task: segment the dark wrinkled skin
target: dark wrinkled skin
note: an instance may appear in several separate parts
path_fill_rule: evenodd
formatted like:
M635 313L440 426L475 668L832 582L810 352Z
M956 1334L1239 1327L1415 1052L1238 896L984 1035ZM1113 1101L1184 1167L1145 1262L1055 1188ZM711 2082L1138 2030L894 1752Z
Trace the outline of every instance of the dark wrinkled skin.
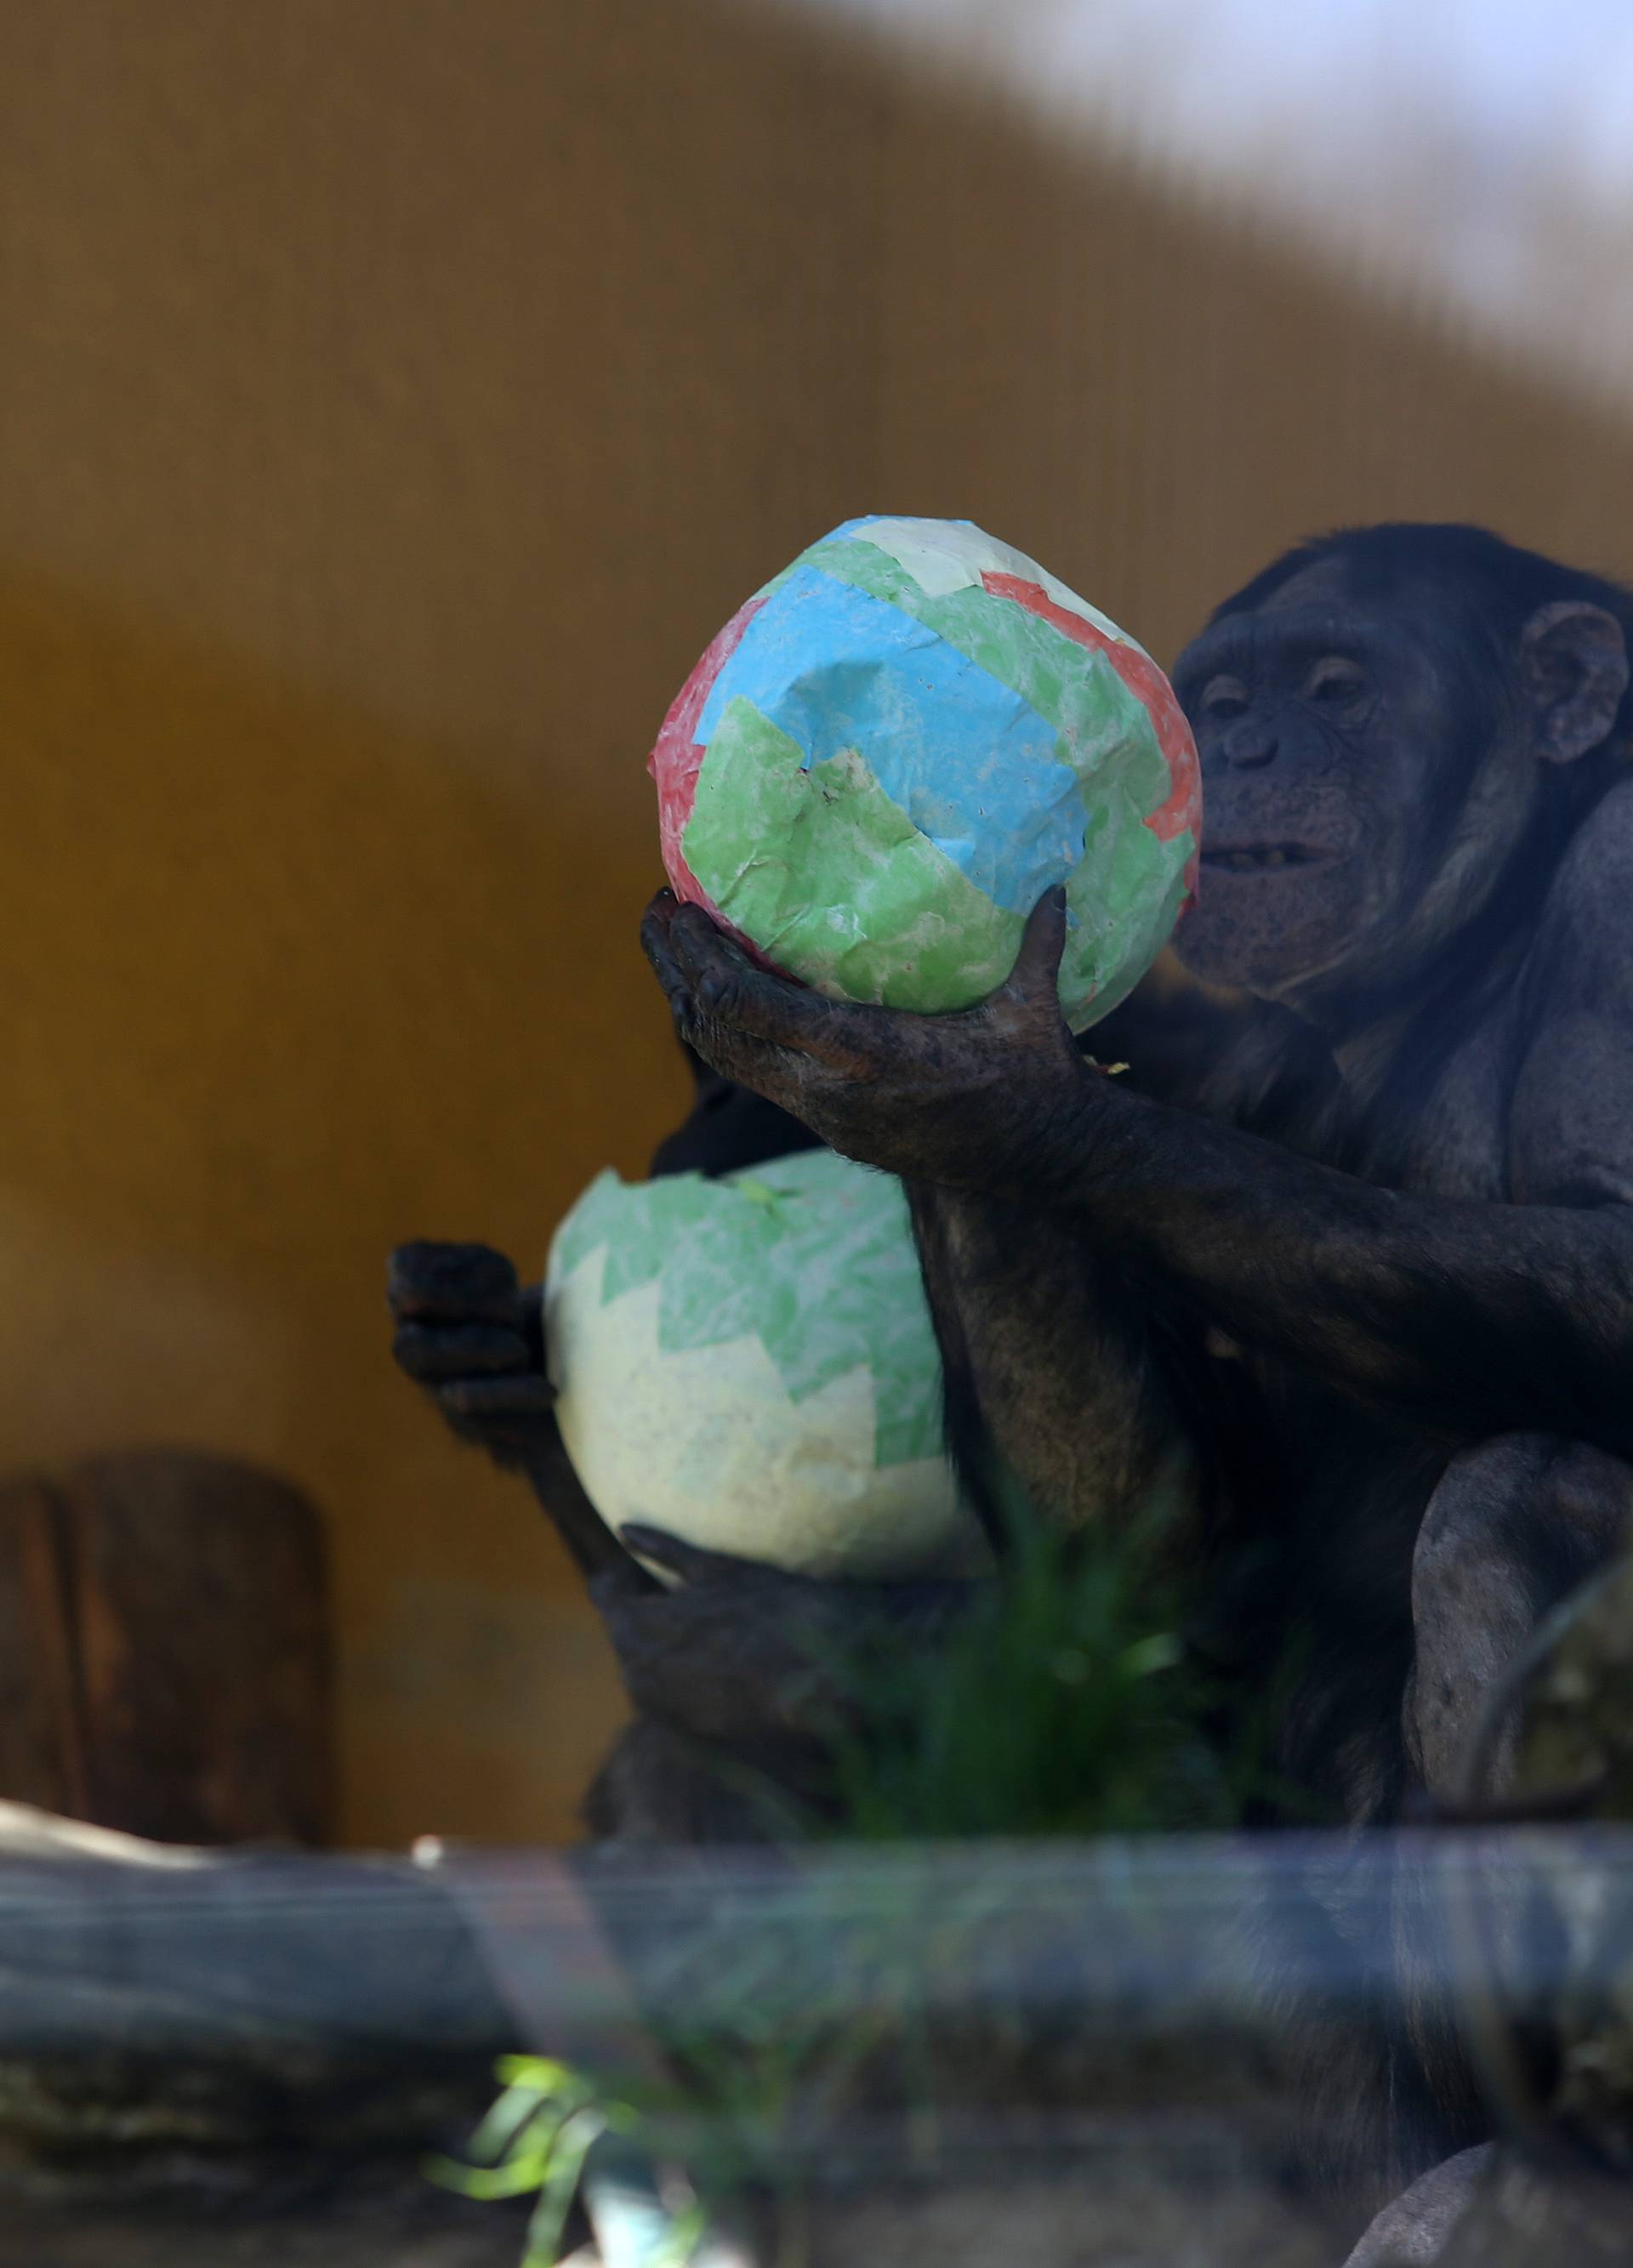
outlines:
M1540 1615L1613 1547L1633 1494L1633 780L1626 781L1625 632L1603 589L1562 574L1503 629L1431 547L1395 555L1381 574L1341 544L1228 608L1179 659L1174 682L1198 737L1207 792L1201 893L1177 941L1198 989L1149 985L1089 1037L1112 1079L1073 1044L1053 996L1063 916L1052 900L1036 909L1011 980L974 1010L935 1019L830 1002L751 965L701 912L660 895L642 933L683 1042L714 1071L694 1116L742 1115L755 1156L794 1145L792 1125L907 1181L948 1376L950 1441L973 1474L994 1441L1048 1517L1072 1527L1126 1513L1157 1475L1178 1480L1189 1515L1187 1557L1223 1566L1243 1537L1265 1546L1251 1595L1222 1587L1220 1644L1249 1676L1297 1629L1312 1667L1284 1723L1285 1772L1357 1822L1443 1800L1492 1681ZM712 1696L785 1741L820 1739L809 1716L809 1647L767 1633L877 1627L916 1609L907 1588L824 1586L694 1559L683 1589L658 1596L614 1544L596 1587L632 1687L676 1739L728 1737ZM1426 1985L1416 2046L1312 2044L1312 2080L1346 2104L1352 2161L1407 2176L1482 2130L1445 2018ZM451 1357L417 1372L447 1398L462 1390ZM594 1814L604 1829L642 1813L629 1800Z

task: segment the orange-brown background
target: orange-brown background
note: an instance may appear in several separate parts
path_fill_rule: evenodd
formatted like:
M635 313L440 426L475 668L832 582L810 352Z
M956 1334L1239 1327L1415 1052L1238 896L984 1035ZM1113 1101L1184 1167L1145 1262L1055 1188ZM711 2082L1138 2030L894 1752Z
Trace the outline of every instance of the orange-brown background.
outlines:
M521 1492L449 1447L388 1366L380 1300L382 1252L404 1233L485 1235L536 1263L555 1217L602 1161L636 1171L684 1094L632 926L656 872L642 758L669 694L717 623L769 571L842 516L874 509L970 516L1036 553L1168 657L1211 599L1300 532L1346 518L1465 514L1601 566L1628 563L1633 440L1442 336L1432 309L1388 311L1132 178L1066 158L1020 128L797 37L765 10L687 0L83 0L69 10L0 4L0 1462L27 1466L146 1441L189 1440L268 1460L311 1489L330 1516L337 1589L344 1833L558 1835L618 1704L593 1621Z

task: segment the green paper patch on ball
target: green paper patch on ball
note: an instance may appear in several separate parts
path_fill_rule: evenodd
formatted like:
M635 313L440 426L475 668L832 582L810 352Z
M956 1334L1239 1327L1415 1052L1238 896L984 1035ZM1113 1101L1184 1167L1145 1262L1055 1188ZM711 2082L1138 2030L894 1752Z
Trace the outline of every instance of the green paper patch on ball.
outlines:
M632 1185L602 1173L563 1223L551 1246L545 1291L546 1344L562 1437L587 1495L611 1528L643 1521L700 1545L816 1575L870 1580L972 1570L986 1559L980 1531L961 1498L942 1446L940 1362L900 1182L824 1151L812 1151L717 1181L688 1173Z
M1067 1020L1080 1031L1124 998L1163 946L1194 883L1201 819L1196 749L1166 678L1132 638L1035 563L965 522L871 518L850 522L811 548L742 608L705 654L671 709L652 756L666 870L679 897L702 905L766 962L831 996L934 1013L973 1005L1012 968L1026 916L1050 887L1065 884L1069 926L1059 989Z

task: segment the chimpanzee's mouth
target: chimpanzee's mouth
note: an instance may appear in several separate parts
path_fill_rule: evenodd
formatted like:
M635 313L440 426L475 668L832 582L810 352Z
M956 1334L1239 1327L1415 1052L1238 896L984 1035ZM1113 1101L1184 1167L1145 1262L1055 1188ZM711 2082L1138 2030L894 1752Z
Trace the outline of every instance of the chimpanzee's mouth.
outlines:
M1206 867L1240 873L1255 873L1329 863L1335 854L1327 850L1299 843L1275 843L1203 848L1201 863Z

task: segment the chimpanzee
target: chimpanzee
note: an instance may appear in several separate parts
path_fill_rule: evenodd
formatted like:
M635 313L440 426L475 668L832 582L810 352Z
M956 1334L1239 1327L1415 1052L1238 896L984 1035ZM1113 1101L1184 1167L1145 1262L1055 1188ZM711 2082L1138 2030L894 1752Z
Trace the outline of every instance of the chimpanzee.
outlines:
M1046 1515L1070 1527L1121 1516L1178 1440L1192 1459L1186 1556L1204 1565L1256 1537L1256 1589L1227 1595L1245 1662L1285 1630L1305 1633L1307 1672L1286 1716L1283 1769L1356 1823L1397 1818L1414 1789L1451 1792L1483 1697L1541 1614L1613 1548L1633 1501L1633 806L1629 593L1468 526L1395 524L1339 533L1296 548L1224 601L1177 664L1174 683L1198 738L1206 790L1201 891L1175 941L1192 983L1145 987L1087 1039L1107 1073L1067 1033L1053 993L1066 914L1058 892L1034 910L1011 979L979 1007L934 1018L834 1003L753 967L698 909L654 900L642 933L683 1042L713 1071L673 1162L743 1163L810 1135L906 1181L947 1374L950 1444L979 1501L987 1449L1001 1452ZM571 1515L644 1727L602 1793L663 1820L653 1788L686 1742L810 1732L810 1632L939 1610L909 1587L818 1586L642 1535L642 1550L688 1580L661 1592L609 1555L582 1509ZM438 1292L458 1252L414 1247L399 1262L400 1357L459 1423L550 1474L536 1344L505 1302ZM1442 2086L1441 2147L1479 2131L1453 2078Z

